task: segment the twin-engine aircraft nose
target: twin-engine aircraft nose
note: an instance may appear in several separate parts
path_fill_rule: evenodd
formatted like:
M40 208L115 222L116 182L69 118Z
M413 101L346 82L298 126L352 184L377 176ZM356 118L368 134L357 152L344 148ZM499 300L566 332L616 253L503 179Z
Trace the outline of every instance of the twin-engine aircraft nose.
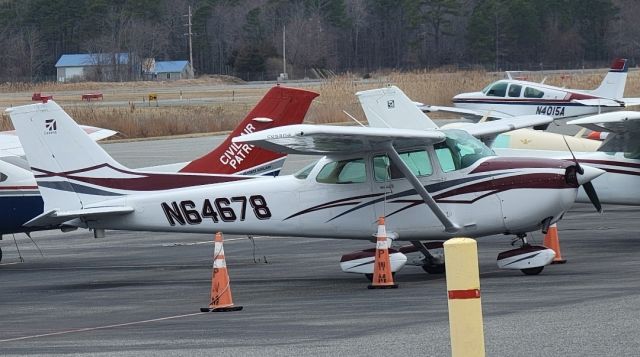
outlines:
M580 165L583 170L582 174L578 172L577 175L577 180L579 185L583 185L591 181L605 173L607 171L586 165Z

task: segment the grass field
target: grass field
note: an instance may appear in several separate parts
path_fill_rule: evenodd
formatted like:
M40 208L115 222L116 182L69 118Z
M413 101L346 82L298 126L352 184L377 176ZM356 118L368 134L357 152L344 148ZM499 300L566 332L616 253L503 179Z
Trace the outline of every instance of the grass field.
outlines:
M124 137L133 138L224 131L232 129L249 111L268 89L245 85L231 78L214 76L192 80L166 82L86 83L5 84L0 86L0 108L31 103L31 96L33 91L52 96L77 122L118 130ZM355 96L355 92L393 84L399 86L412 100L435 105L451 105L451 98L458 93L479 90L491 82L504 77L502 73L497 74L478 71L450 72L439 71L377 73L367 81L355 76L345 75L304 87L320 93L307 114L306 123L330 123L350 121L343 110L363 121L364 116ZM603 69L600 73L582 73L574 72L569 75L556 74L547 76L545 83L571 88L592 89L597 87L606 73ZM630 97L640 97L640 71L629 72L625 96ZM104 96L104 102L82 102L81 94L100 91ZM172 104L158 107L145 101L149 93L157 93L160 103L169 102ZM11 129L9 118L3 113L2 130ZM540 81L546 77L542 74L527 75L527 80Z

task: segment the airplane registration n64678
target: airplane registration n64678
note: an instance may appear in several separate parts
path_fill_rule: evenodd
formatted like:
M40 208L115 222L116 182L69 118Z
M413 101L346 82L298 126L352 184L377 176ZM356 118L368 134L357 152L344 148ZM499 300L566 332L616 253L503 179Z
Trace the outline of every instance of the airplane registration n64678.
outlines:
M174 201L170 203L162 202L161 207L170 226L191 224L192 225L201 223L205 220L210 219L212 223L217 223L221 220L225 222L245 221L247 214L247 206L250 206L250 212L256 219L266 220L272 217L271 212L264 197L260 195L253 195L248 197L246 196L223 197L217 198L211 200L207 198L198 204L191 200Z

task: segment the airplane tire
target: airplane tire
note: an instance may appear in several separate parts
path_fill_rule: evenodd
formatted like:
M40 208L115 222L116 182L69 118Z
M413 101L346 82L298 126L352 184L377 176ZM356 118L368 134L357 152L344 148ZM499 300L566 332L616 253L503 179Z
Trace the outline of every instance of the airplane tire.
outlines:
M446 273L445 264L438 264L432 265L426 264L422 266L422 269L426 272L430 274L442 274Z
M526 275L537 275L541 273L543 271L544 267L545 266L542 266L540 267L521 269L521 272Z

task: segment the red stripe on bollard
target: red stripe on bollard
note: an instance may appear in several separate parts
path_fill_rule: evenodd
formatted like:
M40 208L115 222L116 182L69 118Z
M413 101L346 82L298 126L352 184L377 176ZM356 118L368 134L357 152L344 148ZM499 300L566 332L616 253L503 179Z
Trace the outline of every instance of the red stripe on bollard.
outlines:
M470 289L468 290L454 290L448 291L448 298L451 299L469 299L480 298L480 290L478 289Z

